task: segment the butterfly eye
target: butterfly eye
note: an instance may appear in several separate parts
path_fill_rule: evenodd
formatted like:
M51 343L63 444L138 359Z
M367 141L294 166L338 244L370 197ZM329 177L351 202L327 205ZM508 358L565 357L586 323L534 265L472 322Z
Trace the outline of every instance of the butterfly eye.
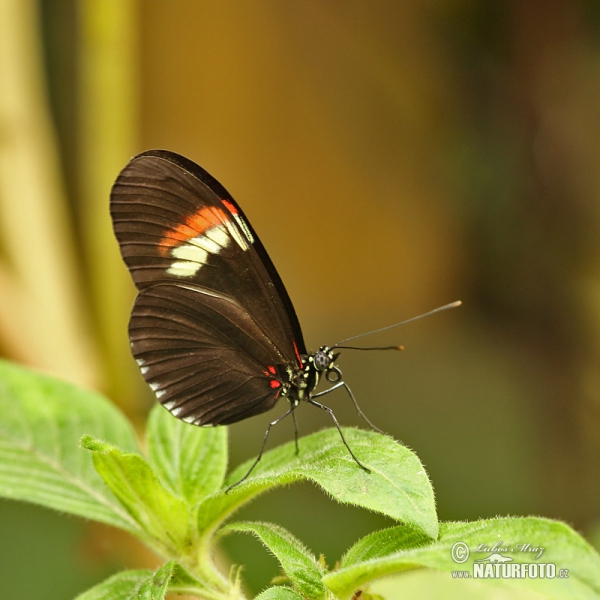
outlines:
M328 369L332 363L332 359L331 355L327 351L320 350L315 353L314 358L314 364L317 371L324 371Z

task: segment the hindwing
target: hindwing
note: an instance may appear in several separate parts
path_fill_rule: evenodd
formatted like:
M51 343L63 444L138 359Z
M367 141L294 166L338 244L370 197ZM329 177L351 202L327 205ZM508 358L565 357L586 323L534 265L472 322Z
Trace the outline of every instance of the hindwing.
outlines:
M286 380L286 370L272 344L248 312L233 299L229 299L193 285L158 284L144 289L136 299L129 327L132 352L146 380L161 403L178 418L199 425L218 425L232 423L269 410L278 399L283 389L282 382Z

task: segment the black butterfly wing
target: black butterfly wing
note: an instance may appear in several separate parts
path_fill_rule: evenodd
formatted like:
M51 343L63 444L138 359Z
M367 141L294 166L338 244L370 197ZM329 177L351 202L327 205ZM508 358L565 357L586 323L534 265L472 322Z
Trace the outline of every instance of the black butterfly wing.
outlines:
M123 257L140 292L132 313L131 328L132 349L145 377L162 403L179 417L202 424L233 422L271 408L282 391L277 386L284 365L301 365L300 355L306 352L301 330L291 301L268 255L242 211L223 187L198 165L176 154L160 150L146 152L133 158L116 180L111 195L111 214ZM230 333L227 340L218 334L222 327ZM185 317L181 316L182 297L186 306Z
M285 356L295 356L294 342L300 354L306 353L300 326L289 296L270 258L243 212L225 189L203 169L188 159L172 152L153 150L134 157L117 178L111 193L111 214L123 257L139 290L159 282L194 283L233 298L243 298L243 304Z
M129 327L132 351L145 378L160 402L175 416L187 422L199 425L220 425L236 422L270 409L278 399L282 389L281 379L285 374L285 366L274 363L271 342L244 308L237 301L193 285L158 284L144 289L136 299Z

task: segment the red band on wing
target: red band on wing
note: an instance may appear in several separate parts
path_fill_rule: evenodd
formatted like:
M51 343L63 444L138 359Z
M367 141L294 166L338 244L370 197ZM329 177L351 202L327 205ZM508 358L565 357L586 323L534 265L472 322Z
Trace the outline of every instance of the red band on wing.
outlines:
M229 201L225 199L220 200L230 212L235 215L239 213L238 209Z
M293 346L296 357L298 361L299 366L302 368L303 366L303 362L298 350L297 346L295 341L293 341Z
M230 220L224 211L215 207L204 207L186 218L185 222L173 229L167 231L159 244L160 254L167 255L170 249L178 246L190 239L202 234L212 227L218 226Z

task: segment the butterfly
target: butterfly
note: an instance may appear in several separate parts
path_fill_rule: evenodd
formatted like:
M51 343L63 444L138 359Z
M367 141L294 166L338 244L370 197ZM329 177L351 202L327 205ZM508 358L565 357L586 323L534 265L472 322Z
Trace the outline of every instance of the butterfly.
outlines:
M151 150L134 157L119 174L112 188L110 207L115 232L123 258L138 290L129 325L130 348L143 376L160 403L177 418L198 426L228 425L271 410L281 398L288 402L287 411L269 424L257 459L238 485L247 478L260 460L272 427L291 414L296 423L294 412L302 401L326 411L332 419L352 459L365 471L370 471L352 451L332 410L316 400L338 388L345 388L357 410L370 426L377 429L364 415L336 363L342 343L359 336L308 353L294 307L280 277L257 234L237 203L220 183L194 162L168 150ZM315 391L324 378L331 386L319 392Z

